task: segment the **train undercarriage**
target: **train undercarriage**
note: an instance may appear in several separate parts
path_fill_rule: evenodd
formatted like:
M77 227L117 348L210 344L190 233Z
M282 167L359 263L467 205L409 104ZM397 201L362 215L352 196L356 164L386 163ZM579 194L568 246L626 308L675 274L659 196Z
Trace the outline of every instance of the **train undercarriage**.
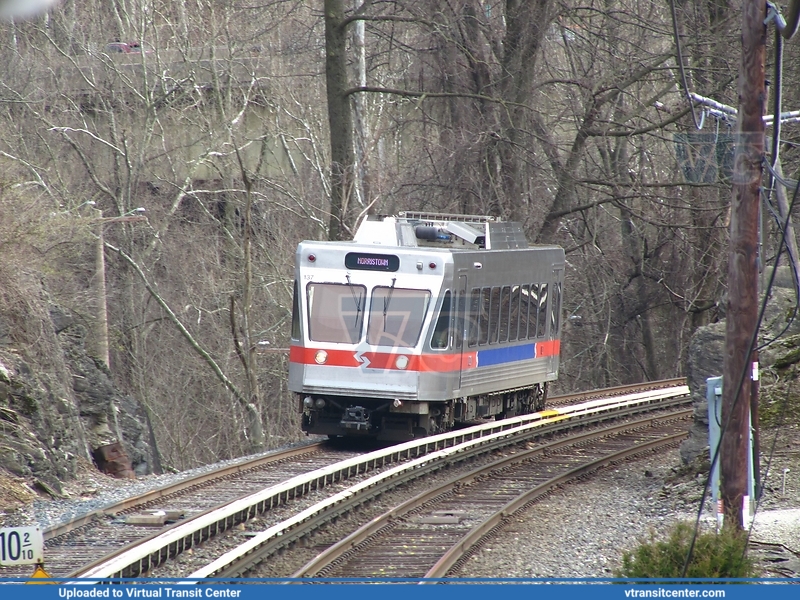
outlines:
M302 414L302 430L309 434L327 435L331 437L367 437L394 442L405 441L451 430L455 427L472 424L490 419L500 419L544 410L547 396L547 382L530 387L489 394L458 398L444 401L403 401L361 397L355 398L343 396L297 394Z

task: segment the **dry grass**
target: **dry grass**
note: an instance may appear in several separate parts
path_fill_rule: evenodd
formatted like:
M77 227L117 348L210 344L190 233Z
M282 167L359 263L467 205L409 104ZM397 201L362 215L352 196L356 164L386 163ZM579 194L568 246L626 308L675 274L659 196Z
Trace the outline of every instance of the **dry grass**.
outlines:
M37 494L29 487L23 479L16 477L1 469L0 470L0 524L4 523L8 514L24 508L29 505L37 498Z

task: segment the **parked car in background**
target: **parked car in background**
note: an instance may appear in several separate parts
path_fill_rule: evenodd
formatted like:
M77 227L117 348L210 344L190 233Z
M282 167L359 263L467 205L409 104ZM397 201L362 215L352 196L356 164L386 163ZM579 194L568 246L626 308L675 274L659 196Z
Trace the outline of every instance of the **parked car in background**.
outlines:
M149 53L153 50L146 49L138 42L113 42L106 45L106 52L110 54L120 53L123 54L134 54Z

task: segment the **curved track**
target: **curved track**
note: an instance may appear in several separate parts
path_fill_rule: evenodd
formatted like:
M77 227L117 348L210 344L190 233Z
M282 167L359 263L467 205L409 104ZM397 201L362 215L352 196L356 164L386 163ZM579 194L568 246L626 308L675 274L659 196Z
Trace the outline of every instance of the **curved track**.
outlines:
M228 578L247 576L261 577L258 565L263 564L271 568L269 557L282 550L284 555L298 548L301 552L305 544L294 544L320 527L346 513L357 513L356 509L367 504L372 499L418 478L423 486L429 475L468 459L486 456L491 452L506 447L508 452L519 454L521 442L529 444L551 434L574 435L565 433L574 428L596 427L608 421L630 421L635 415L687 404L686 391L673 391L645 394L653 398L660 397L661 401L645 406L630 398L626 401L592 401L575 408L572 416L556 413L537 422L520 424L516 427L491 433L481 438L474 438L395 467L359 483L299 513L283 522L263 530L251 529L250 539L231 550L229 546L218 551L223 554L210 563L192 572L186 569L197 561L186 561L180 569L160 570L154 575L194 579L211 577ZM687 427L683 423L680 435L685 436ZM685 409L680 415L687 416L691 413ZM643 427L640 423L626 428ZM650 416L647 424L655 417Z
M152 573L153 567L205 541L278 505L346 479L368 472L391 470L390 465L443 450L471 440L485 439L474 443L489 448L516 443L506 431L527 424L529 435L540 435L555 428L575 426L563 422L576 417L557 416L559 409L516 418L403 444L364 455L357 450L345 451L322 444L315 444L247 461L127 500L46 531L45 566L54 578L88 578L129 577ZM635 389L653 389L676 383L681 387L668 387L663 397L689 393L681 380L642 385ZM612 397L613 390L599 390L569 397L573 401L580 398ZM29 575L5 567L0 575L9 578L25 578ZM601 420L615 418L605 409L597 409L595 418ZM174 524L160 523L153 512L163 512L166 519L178 519ZM137 517L146 521L148 516L155 519L152 525L136 524ZM627 386L620 390L631 398L638 396ZM633 399L632 403L644 411L646 402ZM551 424L544 424L544 414L550 417ZM556 406L561 404L562 397L553 399ZM602 405L605 399L587 403Z
M595 399L599 399L627 394L682 386L686 384L686 378L674 378L672 379L656 381L636 384L630 384L586 391L570 393L547 397L547 408L566 406L580 402L584 402Z
M681 421L691 415L691 409L676 411L665 416L645 418L635 422L611 426L542 445L500 460L427 491L382 515L330 548L291 577L424 578L444 577L468 557L482 541L495 534L518 512L527 508L560 486L593 473L609 465L676 444L686 437L686 423Z
M54 577L72 577L83 568L130 544L152 537L154 533L173 523L189 519L214 507L302 473L357 455L358 452L335 449L321 443L314 443L237 463L135 496L45 530L45 557L47 572ZM4 567L0 573L5 578L26 577L30 576L30 566L22 567Z

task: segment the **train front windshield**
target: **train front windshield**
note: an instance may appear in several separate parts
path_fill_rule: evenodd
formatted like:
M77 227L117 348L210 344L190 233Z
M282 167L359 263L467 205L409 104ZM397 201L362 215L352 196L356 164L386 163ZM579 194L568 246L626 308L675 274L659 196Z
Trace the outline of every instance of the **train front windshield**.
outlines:
M362 339L365 314L367 289L362 285L350 284L310 283L307 288L309 315L309 337L312 341L356 344ZM413 348L418 342L430 303L431 294L428 290L402 289L387 286L377 286L372 290L367 331L367 344L375 345Z
M309 312L309 338L314 341L356 344L360 339L362 334L366 294L366 289L363 285L347 284L328 284L310 283L307 288Z
M378 345L404 347L413 347L417 344L427 312L431 295L427 290L405 289L397 289L393 287L375 287L372 293L372 298L367 336L367 342L372 345Z

